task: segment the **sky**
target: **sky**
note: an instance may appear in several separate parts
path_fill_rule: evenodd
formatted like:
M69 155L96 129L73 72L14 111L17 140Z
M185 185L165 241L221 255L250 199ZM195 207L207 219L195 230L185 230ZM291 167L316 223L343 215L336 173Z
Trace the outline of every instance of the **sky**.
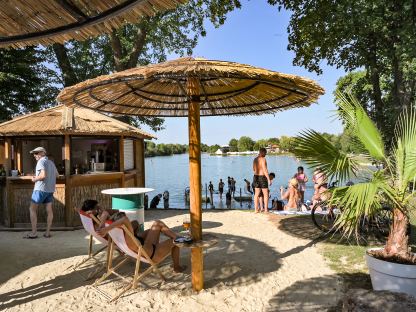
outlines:
M206 22L207 36L200 38L198 44L194 50L193 56L216 60L231 61L247 64L271 70L307 77L316 80L327 92L319 99L317 104L313 104L309 107L293 109L278 113L274 115L230 117L201 117L201 142L210 145L227 145L230 139L248 136L255 140L285 135L294 136L302 130L308 128L323 132L337 134L342 132L342 126L340 121L333 119L335 107L333 100L333 94L337 80L345 74L343 70L328 66L324 60L322 64L323 74L318 76L301 67L293 66L294 53L287 50L288 40L287 28L290 17L290 12L284 11L278 11L277 6L268 5L266 0L254 0L250 1L242 1L242 8L229 13L225 24L218 28L214 28L210 22ZM188 144L187 118L165 118L165 129L156 133L157 139L154 143L171 143ZM175 59L176 55L172 55L167 59ZM149 128L143 127L146 131L152 132Z

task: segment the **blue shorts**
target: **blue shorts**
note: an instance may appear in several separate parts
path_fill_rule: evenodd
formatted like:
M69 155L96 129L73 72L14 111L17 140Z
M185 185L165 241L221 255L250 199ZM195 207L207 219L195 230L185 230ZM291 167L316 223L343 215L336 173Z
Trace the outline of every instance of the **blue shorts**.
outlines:
M32 194L31 201L36 204L44 204L51 203L53 200L53 193L34 190Z

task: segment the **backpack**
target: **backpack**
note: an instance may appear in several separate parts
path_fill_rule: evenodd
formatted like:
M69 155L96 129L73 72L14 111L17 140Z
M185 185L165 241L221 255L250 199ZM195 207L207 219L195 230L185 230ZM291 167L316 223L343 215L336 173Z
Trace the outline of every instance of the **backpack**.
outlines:
M280 200L274 199L276 200L272 200L272 210L276 210L280 211L284 209L284 205L282 201Z

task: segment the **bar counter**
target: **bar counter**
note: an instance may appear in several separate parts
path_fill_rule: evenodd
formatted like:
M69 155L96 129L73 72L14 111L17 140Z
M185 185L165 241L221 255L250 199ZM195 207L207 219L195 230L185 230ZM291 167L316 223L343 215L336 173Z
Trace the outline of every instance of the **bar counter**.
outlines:
M80 174L65 176L61 175L57 177L56 188L54 195L53 210L54 214L53 225L54 228L75 228L81 225L78 214L73 209L81 206L84 200L89 199L94 199L100 202L103 206L111 207L111 198L102 194L101 191L105 189L124 187L133 187L137 185L138 179L137 172L133 170L125 172L107 172ZM10 228L30 228L30 218L29 207L34 184L32 181L32 176L19 176L15 177L9 176L0 176L0 201L1 205L0 214L0 220L3 220L3 226ZM38 210L38 220L39 228L42 228L46 222L46 209L41 204Z

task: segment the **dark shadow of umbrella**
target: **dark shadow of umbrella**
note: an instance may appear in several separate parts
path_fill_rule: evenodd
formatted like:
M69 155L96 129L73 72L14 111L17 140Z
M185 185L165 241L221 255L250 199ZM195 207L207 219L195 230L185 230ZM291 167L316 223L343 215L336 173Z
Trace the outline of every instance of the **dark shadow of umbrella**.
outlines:
M246 237L223 234L215 234L218 238L218 244L206 250L204 262L205 288L246 285L257 282L267 274L278 270L280 266L279 254L274 249L260 241ZM0 295L1 309L15 307L39 299L47 300L49 296L93 283L90 281L85 282L81 275L87 276L94 267L90 267L79 272L68 272L63 267L62 274L43 282L20 289L10 291ZM143 290L143 286L154 288L167 293L171 291L186 290L191 294L190 255L190 250L185 248L181 252L181 262L189 267L184 274L173 274L170 259L161 264L160 268L163 274L168 278L168 282L162 285L157 274L150 274L144 279L139 289L125 295L134 294ZM117 278L111 278L102 285L103 290L109 293L114 292ZM134 271L134 264L132 261L119 272L126 276ZM259 265L259 255L268 260ZM52 256L51 261L55 260ZM71 300L69 295L68 300Z
M361 273L343 273L341 274L327 275L300 281L298 281L275 295L269 302L269 307L266 311L280 311L284 312L303 311L342 311L342 306L341 299L345 289L345 281L356 281L349 286L360 288L364 288L371 289L371 282L369 285L369 275Z

